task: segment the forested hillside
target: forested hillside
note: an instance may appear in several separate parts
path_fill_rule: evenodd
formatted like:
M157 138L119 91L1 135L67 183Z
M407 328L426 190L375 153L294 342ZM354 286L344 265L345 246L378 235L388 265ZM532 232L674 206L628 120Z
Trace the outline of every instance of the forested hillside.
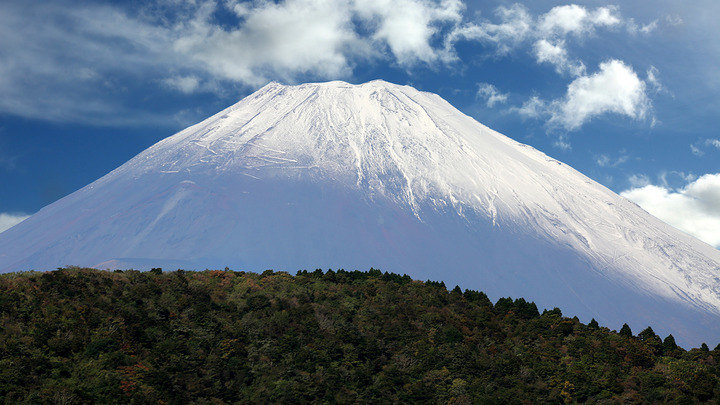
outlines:
M494 304L481 292L446 288L443 283L413 281L408 277L371 270L367 272L300 272L295 276L282 272L249 273L228 271L174 272L103 271L69 268L55 271L6 274L0 276L0 394L6 403L243 403L324 401L347 403L430 402L453 403L618 402L707 401L720 396L720 348L684 350L676 346L671 336L662 340L648 328L635 336L627 327L617 333L592 322L587 325L562 315L560 309L539 313L534 303L504 298Z

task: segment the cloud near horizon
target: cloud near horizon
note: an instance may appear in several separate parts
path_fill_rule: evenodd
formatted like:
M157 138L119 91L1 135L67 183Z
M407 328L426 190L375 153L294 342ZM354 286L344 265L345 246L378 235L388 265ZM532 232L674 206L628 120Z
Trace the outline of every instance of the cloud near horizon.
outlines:
M720 249L720 173L716 174L707 174L689 183L681 189L674 190L666 186L660 186L649 184L637 186L619 193L624 197L636 203L651 214L671 225L715 247Z

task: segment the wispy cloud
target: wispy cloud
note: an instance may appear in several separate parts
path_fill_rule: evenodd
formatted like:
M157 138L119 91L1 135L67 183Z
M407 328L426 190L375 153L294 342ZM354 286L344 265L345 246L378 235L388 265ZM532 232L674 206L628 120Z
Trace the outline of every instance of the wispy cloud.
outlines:
M617 167L623 164L629 160L630 156L623 150L619 155L614 157L607 154L603 154L597 155L595 159L598 166L603 167Z
M492 108L498 103L503 103L507 102L508 94L500 92L494 85L487 83L478 83L477 97L485 100L488 107Z
M9 1L0 3L0 79L0 112L43 120L126 125L136 123L156 123L161 121L156 115L135 110L129 115L127 107L120 101L126 92L127 78L139 79L158 69L166 69L172 62L172 55L168 51L168 31L137 19L130 18L113 7L91 5L71 7L58 3L45 3Z
M692 144L690 146L692 153L698 156L702 156L705 155L707 149L711 148L720 150L720 139L711 138L705 139Z

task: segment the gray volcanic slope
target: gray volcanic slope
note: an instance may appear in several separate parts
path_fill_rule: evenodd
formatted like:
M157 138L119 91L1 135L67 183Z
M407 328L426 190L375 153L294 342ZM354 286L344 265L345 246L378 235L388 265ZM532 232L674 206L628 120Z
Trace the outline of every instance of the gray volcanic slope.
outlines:
M272 83L216 115L159 142L101 179L54 203L0 235L0 271L45 270L70 264L97 267L231 268L257 271L326 268L366 269L372 266L422 279L444 280L447 285L484 290L492 299L509 295L534 300L542 307L559 307L587 322L593 316L602 324L615 329L627 321L635 331L650 325L660 334L672 333L685 346L720 342L720 251L669 226L638 207L566 165L483 126L436 95L380 81L356 85L338 82L285 86Z

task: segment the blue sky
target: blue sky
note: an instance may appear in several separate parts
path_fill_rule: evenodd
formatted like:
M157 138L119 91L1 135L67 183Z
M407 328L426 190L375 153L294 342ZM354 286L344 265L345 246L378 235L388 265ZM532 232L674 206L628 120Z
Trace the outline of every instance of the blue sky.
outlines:
M98 178L156 142L232 104L272 80L289 84L340 79L356 84L377 78L434 92L484 124L567 163L610 189L627 196L660 218L716 246L720 246L720 30L720 3L713 1L534 2L438 0L291 0L279 1L193 0L49 2L4 0L0 10L0 230Z

